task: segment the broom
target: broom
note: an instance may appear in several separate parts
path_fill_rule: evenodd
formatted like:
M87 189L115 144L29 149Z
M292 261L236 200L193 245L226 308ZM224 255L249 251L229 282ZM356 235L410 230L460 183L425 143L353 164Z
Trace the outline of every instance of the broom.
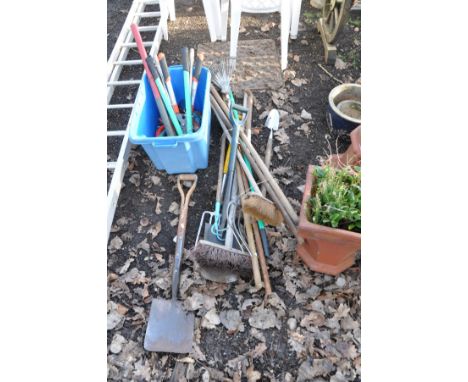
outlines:
M230 153L229 165L225 190L224 200L222 204L222 213L219 217L221 197L220 193L222 181L222 169L223 159L221 155L218 173L217 203L215 209L215 237L220 239L219 233L226 230L226 238L219 243L213 242L210 240L198 240L202 225L200 225L195 246L190 252L202 270L204 277L212 281L225 282L237 281L236 275L246 276L252 273L252 262L250 256L232 246L232 226L229 226L234 220L231 202L235 196L236 189L235 174L235 155L237 152L237 142L239 130L245 121L235 121L230 139L233 149ZM238 105L233 105L231 112L236 109L242 111L246 110Z

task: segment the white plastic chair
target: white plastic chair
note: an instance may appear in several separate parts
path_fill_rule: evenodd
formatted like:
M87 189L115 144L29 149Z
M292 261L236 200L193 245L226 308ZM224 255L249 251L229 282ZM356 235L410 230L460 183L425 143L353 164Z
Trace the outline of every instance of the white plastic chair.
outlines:
M229 0L203 0L203 4L209 30L211 42L218 40L226 41Z
M240 25L241 13L265 13L280 12L281 16L281 67L283 71L287 66L288 42L288 34L293 39L297 38L299 19L302 0L233 0L231 3L231 30L230 57L236 57L238 37ZM203 0L204 7L211 39L212 42L219 40L226 41L228 4L230 0Z

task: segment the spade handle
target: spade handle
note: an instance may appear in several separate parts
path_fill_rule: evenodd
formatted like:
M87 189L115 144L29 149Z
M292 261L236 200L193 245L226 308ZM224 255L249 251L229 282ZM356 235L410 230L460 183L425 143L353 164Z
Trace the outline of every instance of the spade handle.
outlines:
M173 272L172 279L172 299L174 302L177 298L180 276L180 269L182 260L186 229L186 225L190 198L195 189L197 182L197 175L191 174L182 174L178 176L177 185L181 198L180 212L177 233L177 237ZM182 183L187 181L192 183L186 195L184 193Z

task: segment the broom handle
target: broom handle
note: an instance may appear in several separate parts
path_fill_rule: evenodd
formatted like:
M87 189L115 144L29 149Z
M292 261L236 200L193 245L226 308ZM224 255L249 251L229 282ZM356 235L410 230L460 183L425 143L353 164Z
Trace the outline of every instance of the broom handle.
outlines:
M249 110L247 116L247 120L244 129L250 142L251 140L251 131L253 111L253 104L254 98L253 94L249 88L244 91L244 106ZM270 255L269 244L266 230L265 225L263 220L257 220L258 230L260 234L262 245L263 255L269 257ZM251 173L252 171L250 163L244 153L244 159ZM261 190L262 195L265 196L264 190L266 191L265 187L266 186L262 185Z
M228 171L226 177L226 181L224 189L224 196L222 206L222 212L220 226L223 230L227 221L227 212L228 204L231 199L231 194L234 177L235 161L235 157L237 149L237 143L239 131L237 125L234 125L232 131L232 137L228 136L229 132L225 132L231 144L230 156L229 158Z
M262 282L259 267L259 262L255 244L255 241L252 227L253 223L250 216L242 211L244 220L244 224L247 236L247 240L250 252L252 253L251 259L255 286L258 290L262 288ZM240 171L240 167L239 162L236 163L237 173L237 177L239 188L239 194L242 195L245 193L245 186L242 177L242 171Z
M244 152L250 152L250 157L254 159L263 176L258 173L257 174L265 183L269 183L277 195L278 199L284 204L285 211L286 209L292 220L296 225L299 219L296 213L292 207L290 203L277 183L272 176L270 172L266 167L263 161L252 145L248 140L246 136L243 131L239 131L239 135L243 143ZM219 106L225 114L228 113L226 104L224 102L221 98L219 94L212 85L210 90L212 95L213 95ZM254 190L261 193L261 191ZM252 161L254 160L248 158Z
M239 133L245 122L244 120L237 122L233 120L231 123L232 127L231 149L230 154L227 177L226 185L224 195L224 199L222 209L221 224L221 228L224 228L226 222L227 216L226 212L228 207L228 204L232 197L232 185L234 180L235 164L236 153L238 153L237 149L238 145ZM247 111L241 106L234 103L231 107L233 114L236 110L243 112Z
M267 296L272 293L272 289L269 276L268 270L268 266L266 262L264 251L259 228L256 224L252 224L256 245L258 249L258 255L264 283L265 289L265 295Z

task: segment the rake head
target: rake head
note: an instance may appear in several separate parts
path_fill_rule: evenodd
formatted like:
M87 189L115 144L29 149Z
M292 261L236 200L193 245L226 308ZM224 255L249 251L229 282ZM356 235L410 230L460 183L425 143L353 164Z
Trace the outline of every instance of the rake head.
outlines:
M230 84L231 78L235 70L236 63L236 59L231 57L223 57L214 62L210 67L210 71L212 75L212 79L216 86L220 89L222 93L227 94L230 90Z

